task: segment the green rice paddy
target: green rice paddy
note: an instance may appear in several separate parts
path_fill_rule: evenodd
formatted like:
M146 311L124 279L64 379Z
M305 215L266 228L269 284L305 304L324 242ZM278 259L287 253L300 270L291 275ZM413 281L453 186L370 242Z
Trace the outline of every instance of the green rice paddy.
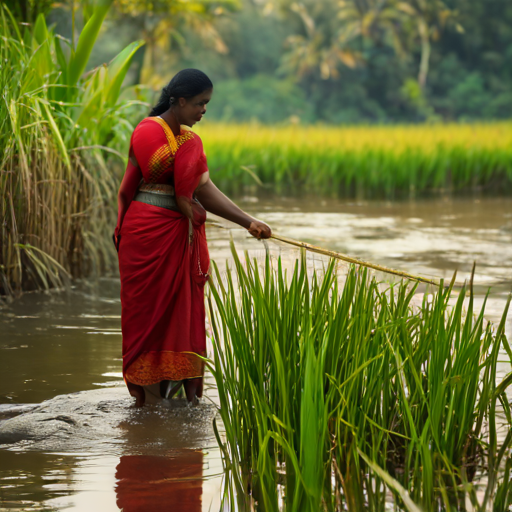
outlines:
M198 130L203 139L213 180L224 190L231 192L242 192L246 186L258 186L263 193L268 188L284 194L312 192L337 197L379 197L388 199L434 192L458 192L471 190L504 192L512 190L512 124L508 122L462 125L372 126L343 127L327 126L290 126L273 127L254 125L206 125Z
M339 276L332 261L321 274L308 272L305 255L289 272L268 256L262 269L257 260L241 260L233 249L234 268L222 276L218 271L209 296L215 358L210 367L219 389L220 411L225 433L218 437L229 476L227 498L238 501L239 510L306 512L407 510L411 511L508 510L512 503L512 491L509 484L511 464L512 419L507 389L512 382L512 374L498 379L497 364L501 351L510 360L512 352L503 330L510 300L499 325L494 326L484 319L485 304L476 311L470 284L455 293L452 285L420 294L417 286L409 282L381 285L362 268L351 267L346 276Z

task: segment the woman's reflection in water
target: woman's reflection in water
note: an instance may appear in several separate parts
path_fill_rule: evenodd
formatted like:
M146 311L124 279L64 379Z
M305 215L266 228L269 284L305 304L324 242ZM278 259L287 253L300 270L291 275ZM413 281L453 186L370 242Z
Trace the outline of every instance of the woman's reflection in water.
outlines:
M116 490L118 508L126 512L202 512L203 452L183 449L171 452L166 456L142 455L128 455L122 456L116 470L117 485Z

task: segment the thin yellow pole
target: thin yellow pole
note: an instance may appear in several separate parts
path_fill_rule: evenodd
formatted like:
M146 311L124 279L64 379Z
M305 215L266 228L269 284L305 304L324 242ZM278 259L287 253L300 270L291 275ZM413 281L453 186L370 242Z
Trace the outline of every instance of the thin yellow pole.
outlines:
M309 251L320 254L354 264L370 268L382 272L399 276L411 280L437 286L441 285L439 280L416 275L369 262L334 251L328 250L305 242L299 241L280 235L272 234L270 238L284 243L308 250ZM212 221L208 221L208 224L225 229L230 229L229 227L218 222ZM448 286L449 282L443 286Z
M363 266L379 271L392 274L412 280L429 284L440 286L440 281L424 277L411 274L406 272L393 269L369 262L364 261L341 253L321 248L308 243L295 240L276 234L272 234L271 238L287 244L306 249L306 250L355 264Z

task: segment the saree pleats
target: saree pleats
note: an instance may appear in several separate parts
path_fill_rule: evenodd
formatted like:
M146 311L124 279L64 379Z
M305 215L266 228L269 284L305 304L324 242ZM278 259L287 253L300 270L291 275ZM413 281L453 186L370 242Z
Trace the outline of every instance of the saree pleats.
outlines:
M200 356L206 356L204 289L205 278L201 275L200 268L208 269L209 261L203 224L193 228L192 244L189 235L189 220L181 213L133 200L122 224L122 237L119 249L119 264L121 279L122 324L123 344L123 376L132 394L140 392L139 386L149 385L165 380L176 381L200 377L204 375L204 364Z

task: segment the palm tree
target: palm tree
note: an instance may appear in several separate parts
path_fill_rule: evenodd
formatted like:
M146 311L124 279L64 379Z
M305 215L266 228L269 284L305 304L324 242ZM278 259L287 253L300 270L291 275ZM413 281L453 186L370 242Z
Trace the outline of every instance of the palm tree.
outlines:
M413 32L419 37L421 49L421 55L418 76L418 83L421 89L424 89L427 81L431 51L431 41L438 39L442 30L448 21L454 21L457 13L447 7L443 0L405 0L396 2L396 9L408 16L414 27ZM463 29L457 24L457 30Z
M340 62L349 67L354 68L361 60L361 55L353 43L359 33L356 27L351 26L347 27L339 23L339 9L336 3L331 0L319 0L307 2L281 2L281 9L295 14L301 22L301 28L297 33L287 37L286 44L289 50L284 56L282 69L302 77L319 69L322 78L327 79L338 76L337 66Z
M162 79L159 72L167 77L174 55L168 53L172 41L179 47L184 45L183 28L190 28L204 40L207 45L222 53L226 53L227 49L216 29L214 21L228 9L233 9L239 6L239 0L223 0L213 3L208 0L191 0L187 1L177 0L115 0L114 7L119 15L128 17L146 42L144 53L140 82L149 85L160 87Z
M290 50L285 56L285 67L287 71L294 71L299 77L318 68L323 79L338 76L337 67L339 63L352 68L365 62L365 41L375 41L389 36L398 55L405 56L403 31L406 15L397 9L393 0L328 0L314 1L307 4L281 0L281 6L298 15L302 22L303 28L302 33L290 36L287 41Z

